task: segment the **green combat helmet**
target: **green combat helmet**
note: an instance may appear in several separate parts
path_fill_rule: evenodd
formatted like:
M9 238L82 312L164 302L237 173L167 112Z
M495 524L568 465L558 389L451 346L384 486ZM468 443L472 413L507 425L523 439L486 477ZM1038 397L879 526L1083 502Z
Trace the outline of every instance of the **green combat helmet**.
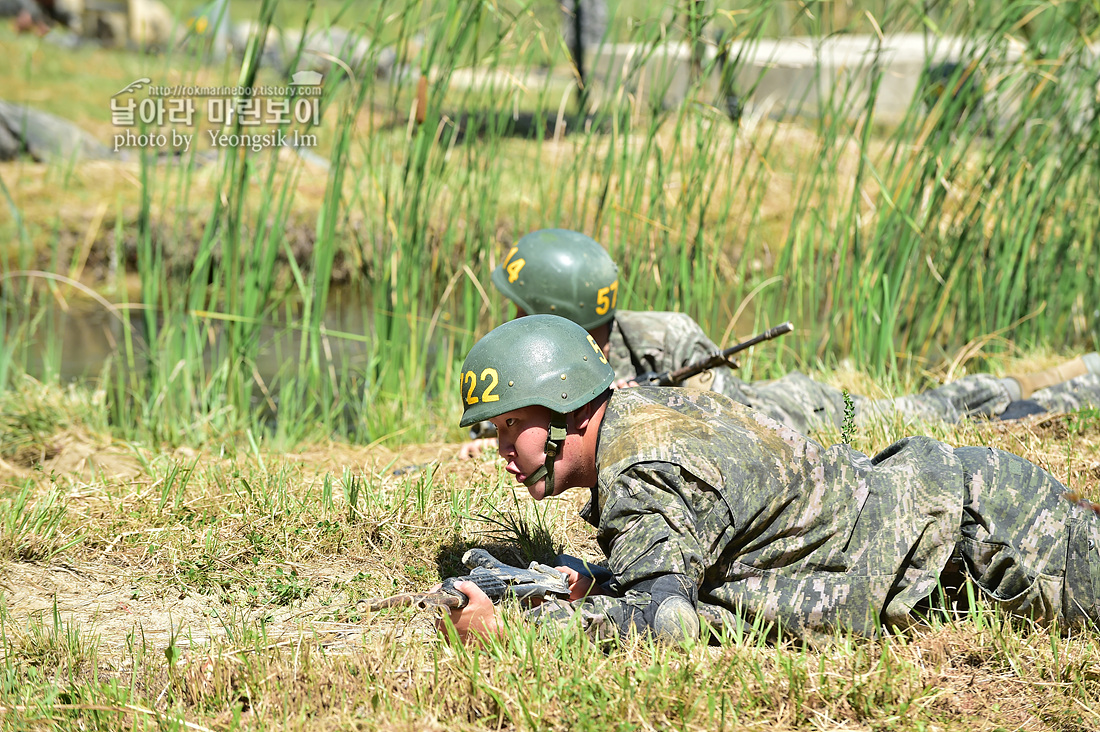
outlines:
M526 234L510 250L502 263L492 272L491 279L497 289L528 314L550 314L567 318L588 331L611 321L617 302L618 268L600 244L584 234L562 229L545 229Z
M464 411L459 426L464 427L525 407L537 405L548 408L552 413L545 451L547 458L545 465L523 482L529 487L545 476L548 496L553 493L553 462L565 440L567 414L585 405L604 392L614 380L614 372L594 340L583 328L563 318L550 315L533 315L505 323L494 329L475 344L464 361L460 376L460 393Z

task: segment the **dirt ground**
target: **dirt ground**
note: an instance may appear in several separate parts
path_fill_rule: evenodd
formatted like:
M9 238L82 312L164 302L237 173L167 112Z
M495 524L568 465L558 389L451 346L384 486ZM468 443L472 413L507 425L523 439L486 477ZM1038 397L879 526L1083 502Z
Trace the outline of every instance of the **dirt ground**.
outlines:
M383 624L369 617L360 619L357 607L343 589L358 573L378 570L377 557L343 554L339 562L294 563L294 571L313 590L307 599L285 606L248 607L247 603L227 603L213 595L171 587L151 576L150 566L114 549L125 534L118 535L102 552L82 554L86 561L4 562L0 567L0 593L10 618L21 626L38 617L49 628L56 613L64 623L98 635L101 655L121 663L134 639L156 649L166 648L173 639L180 648L207 646L235 628L262 621L272 644L290 644L308 637L332 650L359 647L365 637L382 633L402 635L435 634L427 614L389 615ZM385 447L318 446L280 457L308 466L308 471L321 472L351 468L396 481L440 466L453 481L491 481L499 470L489 456L467 461L455 460L460 445L439 443L390 449ZM94 492L94 481L134 481L142 475L142 464L132 449L75 432L58 435L40 470L0 461L0 483L30 478L35 473L74 475ZM194 450L179 448L175 456L194 460ZM170 526L143 531L152 534L181 527ZM71 505L79 504L79 490L71 498ZM340 620L352 614L358 622Z
M159 651L174 641L179 648L205 649L244 627L262 624L271 645L291 645L307 639L333 652L351 652L378 635L426 638L434 634L431 614L410 612L363 617L347 587L357 575L396 572L402 586L414 581L399 566L405 558L365 544L349 545L336 560L330 556L279 564L291 567L312 591L306 598L284 605L235 602L233 593L211 594L165 578L167 560L122 549L128 535L184 530L183 525L171 525L117 532L102 548L65 553L44 562L7 561L0 566L0 591L11 625L24 628L36 619L49 628L56 613L64 623L98 635L101 658L121 668L136 642ZM271 457L301 468L301 475L340 474L344 468L375 477L383 487L413 480L430 470L430 481L452 487L493 485L507 478L494 454L458 461L459 444L436 443L397 447L375 446L318 445ZM1027 456L1095 501L1100 480L1100 426L1069 415L1042 415L1018 422L965 427L954 443L985 443ZM41 474L70 476L69 510L91 513L99 485L149 482L136 448L74 431L57 435L39 468L0 462L0 483L12 484ZM590 557L599 556L588 527L571 518L571 550ZM205 457L188 448L178 448L169 455L188 462ZM934 637L921 642L932 657L943 654ZM577 495L573 502L579 506L587 496ZM240 572L226 563L226 573ZM575 516L572 505L562 510Z

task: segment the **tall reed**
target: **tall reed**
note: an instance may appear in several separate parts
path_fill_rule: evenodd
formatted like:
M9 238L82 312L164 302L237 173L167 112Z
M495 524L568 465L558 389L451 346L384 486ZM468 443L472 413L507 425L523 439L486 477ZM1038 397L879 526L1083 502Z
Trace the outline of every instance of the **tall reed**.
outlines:
M853 356L864 369L886 375L902 357L934 364L960 353L997 355L1012 341L1024 346L1095 348L1100 286L1096 240L1100 175L1094 50L1086 33L1095 10L1083 1L1036 8L1029 3L980 1L965 8L912 2L859 5L860 15L822 4L820 14L777 1L717 9L690 20L712 51L689 86L639 73L691 33L681 3L620 2L599 53L611 54L613 41L637 43L635 69L622 81L592 59L586 118L581 118L555 10L538 2L344 4L330 15L369 39L384 39L399 57L388 75L373 73L383 47L377 42L361 67L327 73L321 134L330 164L321 205L315 212L298 205L303 163L279 151L222 153L211 186L199 186L196 157L175 165L144 155L135 265L141 284L141 324L126 323L109 401L119 430L173 442L270 433L283 442L334 435L372 441L395 433L408 440L445 436L458 407L452 393L458 364L474 340L510 313L488 276L514 239L533 229L559 225L586 231L606 245L622 267L619 307L680 309L696 317L716 340L729 340L777 320L794 319L800 333L758 360L751 377ZM803 42L820 53L831 39L867 34L868 51L841 72L818 66L804 96L778 106L762 94L768 75L746 73L780 28L806 34ZM919 33L930 52L944 47L942 28L959 29L962 61L936 72L897 123L880 121L877 101L895 81L888 73L891 36ZM24 363L31 322L11 315L40 295L10 276L3 289L7 338L0 371ZM328 306L338 263L362 331L334 328ZM166 238L160 218L201 221L194 261L182 269L166 252L193 233L178 225ZM285 229L306 216L313 223L310 254L295 259ZM257 78L262 43L251 45L233 81L246 85ZM274 333L286 338L276 373L260 373ZM274 0L262 1L258 40L276 13ZM6 276L29 268L25 253L4 261ZM533 117L531 134L516 136L521 111ZM163 64L192 73L200 67L173 56ZM427 98L415 99L421 77Z

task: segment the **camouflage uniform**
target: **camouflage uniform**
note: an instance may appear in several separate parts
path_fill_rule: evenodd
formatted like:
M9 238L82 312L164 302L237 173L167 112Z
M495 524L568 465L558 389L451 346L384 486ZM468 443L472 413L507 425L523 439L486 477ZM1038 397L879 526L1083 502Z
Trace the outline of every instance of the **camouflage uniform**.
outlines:
M718 348L689 316L672 312L641 312L617 310L611 327L609 361L618 378L626 378L648 371L662 372L674 369L713 354ZM792 372L776 380L751 383L739 380L729 368L718 368L692 378L685 385L710 389L726 395L738 402L752 407L801 432L807 432L824 424L842 425L844 402L841 390L813 380L798 372ZM851 394L857 424L866 424L873 416L915 418L937 421L957 422L969 417L997 417L1010 405L1011 397L1001 379L985 374L973 374L937 388L913 395L875 400ZM1067 411L1089 404L1100 406L1100 375L1088 374L1036 392L1030 398L1049 411Z
M653 621L656 589L664 577L682 596L677 621L690 632L700 616L718 626L761 619L798 636L811 637L837 627L872 636L880 625L902 627L912 623L911 609L935 591L944 567L958 566L1004 610L1041 620L1074 623L1097 618L1100 593L1100 523L1063 498L1064 487L1050 475L1023 459L991 448L954 448L926 437L907 437L871 459L843 444L826 448L755 410L746 409L721 394L701 390L642 387L614 392L601 423L597 458L598 480L582 516L597 528L597 541L607 556L616 596L597 596L573 603L548 603L532 612L544 621L566 621L578 614L584 630L597 637L615 637Z

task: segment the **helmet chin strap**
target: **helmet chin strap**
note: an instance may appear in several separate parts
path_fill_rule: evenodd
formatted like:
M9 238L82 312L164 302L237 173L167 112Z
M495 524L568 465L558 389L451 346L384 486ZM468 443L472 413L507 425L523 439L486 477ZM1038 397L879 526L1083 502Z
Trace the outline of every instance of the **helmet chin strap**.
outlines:
M545 477L546 483L545 496L550 496L554 494L554 469L553 464L555 459L559 454L567 436L566 418L564 414L555 413L550 421L545 449L546 458L543 465L523 481L525 487L530 488Z

